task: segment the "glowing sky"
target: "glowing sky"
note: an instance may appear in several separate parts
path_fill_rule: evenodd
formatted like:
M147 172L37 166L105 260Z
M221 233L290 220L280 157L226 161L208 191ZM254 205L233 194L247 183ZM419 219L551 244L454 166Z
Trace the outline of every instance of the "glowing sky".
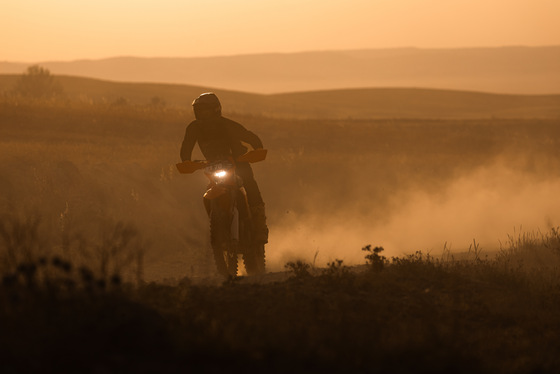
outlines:
M196 0L0 0L0 61L37 62L51 60L93 59L116 56L179 57L226 55L269 52L292 52L314 50L401 47L440 48L518 45L536 46L547 45L560 45L560 0Z

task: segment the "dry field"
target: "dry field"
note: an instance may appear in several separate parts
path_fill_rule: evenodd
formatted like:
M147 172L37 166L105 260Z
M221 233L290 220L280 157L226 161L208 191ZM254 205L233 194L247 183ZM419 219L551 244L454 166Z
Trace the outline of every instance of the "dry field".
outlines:
M267 248L268 269L279 273L262 278L216 279L208 246L208 228L200 200L206 183L202 175L181 176L174 169L185 126L192 118L189 108L92 102L32 102L0 99L1 364L9 371L558 372L560 126L557 119L275 119L252 114L226 113L262 137L270 158L253 168L267 204L271 237ZM384 248L365 265L366 244Z
M362 262L358 249L369 243L384 246L392 257L421 250L441 254L445 243L457 252L465 251L475 238L487 250L498 250L500 244L512 230L547 231L559 221L555 196L559 181L557 173L560 156L558 121L554 120L489 119L485 120L285 120L231 114L233 118L260 135L270 152L267 161L253 166L267 205L271 234L268 256L270 270L282 270L285 263L294 259L315 260L321 265L338 258L349 264ZM180 176L174 168L185 127L193 119L188 107L180 109L125 105L61 103L16 103L6 100L2 104L0 121L0 181L2 214L16 216L40 215L42 227L56 243L77 236L86 236L90 248L119 222L134 226L145 247L145 275L147 280L206 275L213 267L208 258L208 227L200 200L206 184L204 175Z

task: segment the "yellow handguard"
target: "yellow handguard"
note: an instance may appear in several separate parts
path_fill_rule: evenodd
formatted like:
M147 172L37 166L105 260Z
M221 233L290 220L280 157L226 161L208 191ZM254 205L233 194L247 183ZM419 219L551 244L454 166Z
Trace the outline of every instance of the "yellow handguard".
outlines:
M260 148L258 149L252 150L238 157L237 160L239 162L245 162L252 163L259 162L265 160L265 159L267 155L267 150L265 149Z
M190 174L205 167L206 166L206 162L202 161L190 161L188 160L181 163L177 163L176 166L179 172L183 174Z

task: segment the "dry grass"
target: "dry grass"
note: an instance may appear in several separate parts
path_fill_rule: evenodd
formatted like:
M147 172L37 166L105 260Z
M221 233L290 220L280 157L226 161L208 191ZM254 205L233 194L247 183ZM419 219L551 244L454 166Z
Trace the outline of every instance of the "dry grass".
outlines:
M205 186L204 178L178 176L174 168L186 124L191 120L191 115L183 110L151 110L141 106L114 107L110 105L66 102L17 102L6 100L1 102L0 131L0 188L3 193L0 203L3 211L39 212L47 226L58 227L61 213L66 215L70 229L96 234L105 221L134 223L152 249L147 252L146 276L150 279L206 274L212 267L206 248L207 242L204 211L197 201ZM451 182L499 159L505 159L513 172L537 180L545 178L560 163L559 130L554 121L501 120L449 121L424 120L330 121L287 121L266 118L237 116L233 117L260 135L270 152L267 162L253 166L267 205L270 224L293 232L299 223L303 226L332 224L325 218L338 216L351 227L382 224L408 203L408 194L423 192L437 196ZM311 256L318 251L321 264L331 260L320 245L310 249ZM276 266L279 270L289 259L279 259ZM449 240L443 232L441 241ZM496 239L504 233L496 232Z
M350 268L348 262L332 258L326 264L287 259L289 274L223 280L206 276L214 271L204 234L208 230L202 206L191 198L200 196L205 181L177 177L173 167L188 116L182 112L146 112L143 108L40 103L16 103L4 101L0 105L0 208L0 270L3 282L0 286L0 351L3 371L41 371L166 372L238 370L268 372L556 372L560 369L558 337L560 322L558 315L558 231L516 231L502 244L500 257L489 260L477 239L465 261L450 254L438 260L422 251L396 256L380 247L365 246L364 252L346 243L344 253L355 252L365 265ZM383 223L402 203L397 200L406 190L417 189L435 193L455 178L506 155L514 171L536 182L543 179L560 164L558 125L552 121L285 121L241 116L239 120L261 135L271 152L265 168L255 167L268 207L272 231L289 209L295 217L351 212L360 218L355 225ZM348 243L365 239L348 235L343 238ZM362 199L353 203L352 196L369 196L368 204Z

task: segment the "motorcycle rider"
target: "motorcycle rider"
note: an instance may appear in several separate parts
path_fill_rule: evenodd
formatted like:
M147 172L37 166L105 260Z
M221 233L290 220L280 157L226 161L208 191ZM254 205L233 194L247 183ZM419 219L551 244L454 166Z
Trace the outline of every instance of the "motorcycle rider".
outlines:
M210 161L226 158L231 155L234 159L247 152L247 148L241 142L247 143L255 149L263 148L262 142L258 136L238 123L222 116L222 107L218 98L213 92L207 92L197 97L192 103L195 119L187 126L180 152L181 161L190 160L194 146L197 142L205 158ZM255 240L263 244L268 242L268 231L263 200L249 163L245 162L236 162L236 172L242 179L246 191L255 230Z

